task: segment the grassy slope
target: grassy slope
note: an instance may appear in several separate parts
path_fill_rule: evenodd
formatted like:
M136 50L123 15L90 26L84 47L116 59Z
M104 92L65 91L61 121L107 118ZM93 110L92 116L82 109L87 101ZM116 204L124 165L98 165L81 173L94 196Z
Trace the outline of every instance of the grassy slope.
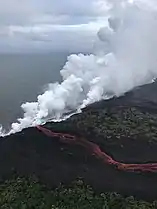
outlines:
M79 133L84 136L85 135L93 136L105 139L106 140L111 140L111 138L115 139L115 136L118 140L121 137L136 138L140 136L142 139L142 137L157 141L157 114L144 111L137 107L125 107L121 108L115 108L92 110L88 110L80 114L73 116L67 120L59 123L50 123L49 125L53 130L60 131Z

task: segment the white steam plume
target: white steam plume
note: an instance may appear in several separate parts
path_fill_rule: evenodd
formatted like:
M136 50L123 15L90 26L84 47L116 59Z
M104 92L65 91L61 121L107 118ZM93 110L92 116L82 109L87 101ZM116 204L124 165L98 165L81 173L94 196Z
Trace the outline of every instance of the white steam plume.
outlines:
M18 120L18 122L12 124L11 131L7 134L11 134L20 131L25 128L46 122L48 120L59 120L72 111L76 112L91 103L114 96L119 96L135 87L149 82L157 76L157 14L153 6L145 6L142 0L131 4L130 1L119 0L107 0L111 5L110 12L110 16L108 20L108 26L99 30L98 36L103 47L104 45L104 50L97 54L84 55L82 54L69 56L67 62L61 72L63 82L61 83L50 84L48 90L43 94L38 96L37 102L27 103L23 104L22 108L24 111L24 117ZM155 2L149 0L149 5L153 4ZM1 129L1 136L5 136L3 135Z

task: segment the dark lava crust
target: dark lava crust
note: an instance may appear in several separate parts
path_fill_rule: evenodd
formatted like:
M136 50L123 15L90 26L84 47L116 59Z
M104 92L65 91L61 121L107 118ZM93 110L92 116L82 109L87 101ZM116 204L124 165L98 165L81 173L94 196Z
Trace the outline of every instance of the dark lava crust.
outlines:
M83 178L85 182L93 186L96 191L102 192L111 191L118 192L125 195L134 195L139 198L148 199L157 199L157 173L131 173L119 171L109 165L105 165L81 147L62 144L57 138L47 137L35 128L28 128L19 133L0 139L0 180L3 181L11 177L15 174L19 176L36 176L41 182L45 183L48 187L53 188L57 186L61 183L69 183L79 177ZM151 87L151 92L156 91L156 83L136 90L120 98L94 104L84 109L82 114L74 116L66 121L61 123L47 123L45 126L55 131L69 132L74 134L83 136L88 140L94 141L106 152L117 160L131 163L136 162L140 163L145 162L157 162L157 124L156 120L157 116L157 110L155 96L147 92Z

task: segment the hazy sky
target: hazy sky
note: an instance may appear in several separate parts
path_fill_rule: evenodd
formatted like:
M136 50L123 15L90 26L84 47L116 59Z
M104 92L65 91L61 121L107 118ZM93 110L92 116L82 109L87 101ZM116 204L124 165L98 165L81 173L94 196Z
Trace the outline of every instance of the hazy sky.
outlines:
M76 49L82 48L86 50L90 49L96 37L96 34L98 30L103 24L105 20L105 9L106 5L104 0L36 0L0 0L0 51L10 50L29 49L55 49Z

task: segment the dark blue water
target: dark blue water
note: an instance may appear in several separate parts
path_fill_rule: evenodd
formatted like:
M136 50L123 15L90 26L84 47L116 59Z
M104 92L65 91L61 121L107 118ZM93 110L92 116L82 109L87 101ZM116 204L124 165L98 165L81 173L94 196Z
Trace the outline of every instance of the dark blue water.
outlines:
M30 101L36 101L37 95L43 92L45 85L51 82L60 81L61 79L59 72L65 63L67 58L68 53L61 53L57 52L57 53L33 54L0 54L0 123L7 128L10 124L16 120L16 118L21 116L22 114L20 106L23 102Z

